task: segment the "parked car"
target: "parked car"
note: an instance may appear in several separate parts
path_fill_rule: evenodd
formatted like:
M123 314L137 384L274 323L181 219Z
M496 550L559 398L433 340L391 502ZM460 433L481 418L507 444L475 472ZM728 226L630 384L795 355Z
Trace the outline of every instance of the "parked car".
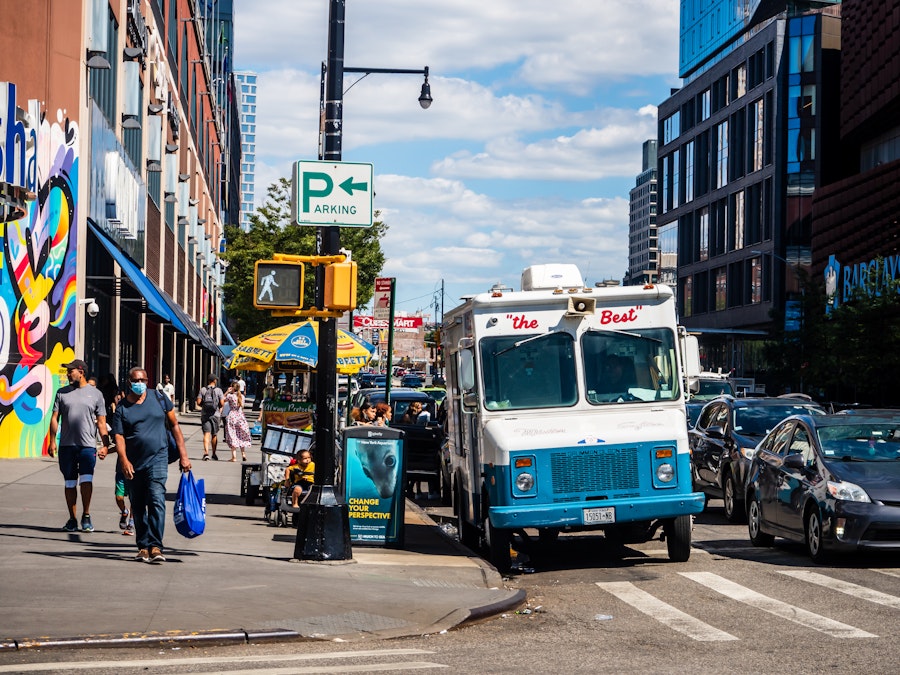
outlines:
M850 415L805 415L788 418L775 427L760 444L751 464L746 494L750 540L756 546L771 546L775 535L804 543L813 561L823 562L831 551L900 551L900 414L890 416Z
M439 406L446 396L446 389L443 387L433 386L428 387L420 387L419 390L424 392L433 397Z
M424 378L416 374L408 374L403 375L400 382L401 387L418 388L424 386Z
M731 382L722 375L715 373L709 373L705 378L702 372L700 376L691 383L691 394L686 404L687 422L689 430L696 424L701 410L708 402L720 396L727 395L735 396Z
M826 415L826 411L816 404L804 400L785 398L736 398L722 395L705 405L695 426L689 433L694 490L705 492L708 498L723 498L726 518L732 522L740 522L745 516L743 490L749 466L758 443L777 423L788 416L802 413Z
M375 386L374 382L378 375L377 373L373 372L363 372L358 375L359 388L370 388Z

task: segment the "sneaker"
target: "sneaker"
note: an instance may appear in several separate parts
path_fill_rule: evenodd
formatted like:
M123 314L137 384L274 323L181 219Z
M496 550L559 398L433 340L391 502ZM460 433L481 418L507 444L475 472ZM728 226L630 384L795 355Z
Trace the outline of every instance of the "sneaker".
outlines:
M159 547L152 547L150 551L149 562L158 564L167 561Z
M84 532L93 532L94 528L92 524L91 518L89 514L84 514L81 520L81 530Z
M62 529L67 532L75 532L78 530L78 526L77 522L75 518L69 518Z
M135 535L134 523L133 519L129 519L126 527L122 533L124 535Z
M127 528L128 524L128 520L129 512L126 510L121 513L119 523L119 528L123 530Z
M140 549L136 555L134 560L145 562L149 562L150 558L149 553L147 549Z

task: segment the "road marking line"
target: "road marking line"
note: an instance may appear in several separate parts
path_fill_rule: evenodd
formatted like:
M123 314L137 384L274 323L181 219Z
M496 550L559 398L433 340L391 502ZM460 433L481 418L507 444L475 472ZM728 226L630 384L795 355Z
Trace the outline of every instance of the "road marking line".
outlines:
M782 571L780 573L788 576L834 590L855 597L875 603L898 609L900 609L900 597L884 593L855 584L826 576L812 571L796 570Z
M883 574L900 578L900 571L893 569L885 569L873 568L872 571L878 572Z
M630 582L596 582L596 585L643 613L675 630L697 641L721 641L738 640L738 638L701 621L662 601L640 589Z
M434 654L436 652L416 649L388 649L382 650L341 651L337 652L281 655L249 655L230 657L213 657L103 661L73 662L55 661L51 663L38 663L7 665L0 665L0 673L50 672L61 670L91 670L129 668L148 668L189 665L199 666L204 665L243 663L250 661L257 661L269 663L276 662L306 661L347 658L404 656Z
M877 636L857 628L794 606L756 592L713 573L703 572L681 572L679 574L726 596L760 610L838 638L869 638Z

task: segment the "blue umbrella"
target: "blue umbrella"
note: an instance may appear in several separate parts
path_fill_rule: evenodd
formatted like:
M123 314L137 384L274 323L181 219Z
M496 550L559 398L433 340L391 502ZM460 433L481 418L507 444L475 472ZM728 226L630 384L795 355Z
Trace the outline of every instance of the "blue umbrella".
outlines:
M300 325L283 340L276 350L275 362L291 362L316 367L318 360L318 326L316 322L309 321ZM336 364L339 371L345 372L350 371L354 372L366 364L375 350L374 346L354 335L339 329L337 337Z

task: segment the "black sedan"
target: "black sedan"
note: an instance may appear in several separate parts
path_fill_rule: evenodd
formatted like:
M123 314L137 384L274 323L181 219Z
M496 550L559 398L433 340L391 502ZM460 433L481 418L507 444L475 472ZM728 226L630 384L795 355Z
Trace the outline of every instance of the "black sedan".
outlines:
M789 416L797 414L825 414L824 409L814 403L798 399L782 398L736 398L726 395L709 402L703 409L696 424L689 434L694 489L705 493L707 497L723 499L726 518L731 522L740 522L745 516L743 488L750 463L757 444L777 423Z
M831 551L877 550L882 551L900 551L900 414L891 417L832 415L822 417L805 415L785 419L760 443L751 465L747 489L748 525L751 542L757 546L771 546L776 535L805 543L809 554L815 562L823 562Z

